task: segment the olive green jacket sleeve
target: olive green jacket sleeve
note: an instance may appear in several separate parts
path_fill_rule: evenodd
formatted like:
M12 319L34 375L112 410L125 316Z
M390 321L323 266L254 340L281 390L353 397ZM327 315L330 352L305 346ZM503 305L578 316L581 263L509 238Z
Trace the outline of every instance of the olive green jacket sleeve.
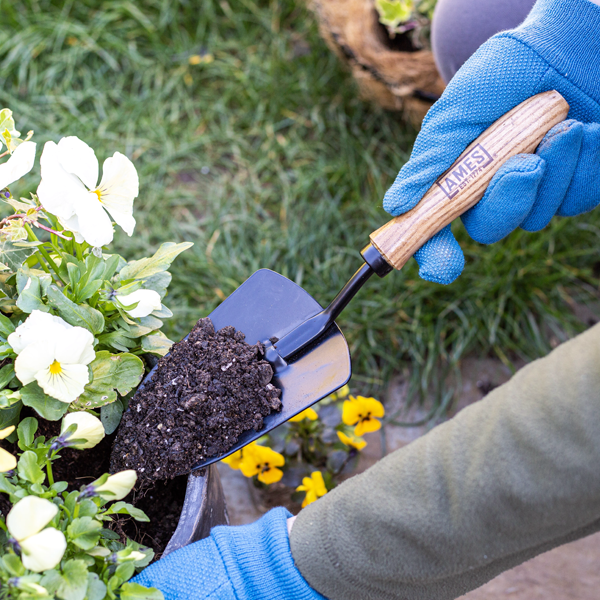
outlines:
M510 381L415 442L391 454L364 473L350 479L299 513L289 538L296 566L312 587L331 600L438 600L455 598L487 582L501 572L554 547L600 530L600 324L556 349L551 354L523 368Z

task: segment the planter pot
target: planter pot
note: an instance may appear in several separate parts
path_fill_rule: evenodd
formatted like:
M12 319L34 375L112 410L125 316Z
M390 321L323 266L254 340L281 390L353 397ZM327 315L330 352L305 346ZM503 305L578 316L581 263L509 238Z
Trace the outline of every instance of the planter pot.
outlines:
M433 102L440 96L444 89L444 84L437 70L431 51L412 48L410 37L406 34L390 39L386 28L380 24L373 0L309 0L309 6L317 16L320 32L328 45L350 69L363 97L374 102L388 110L402 111L406 119L418 127Z
M177 527L164 552L163 556L171 552L208 536L212 527L229 523L221 481L215 463L205 470L205 474L198 476L191 474L188 479L184 504Z

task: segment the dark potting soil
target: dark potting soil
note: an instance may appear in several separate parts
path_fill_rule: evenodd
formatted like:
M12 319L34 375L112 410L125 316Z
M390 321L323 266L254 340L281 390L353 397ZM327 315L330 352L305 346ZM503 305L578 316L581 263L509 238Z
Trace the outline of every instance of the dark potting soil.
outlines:
M173 346L169 355L161 359L150 381L138 390L120 424L111 457L111 472L134 468L141 480L149 482L188 473L193 466L202 460L227 451L235 444L242 433L251 429L260 430L265 416L281 409L281 391L271 383L273 372L269 363L263 359L264 349L260 343L251 346L244 341L245 335L229 325L216 332L209 317L198 321L187 338Z

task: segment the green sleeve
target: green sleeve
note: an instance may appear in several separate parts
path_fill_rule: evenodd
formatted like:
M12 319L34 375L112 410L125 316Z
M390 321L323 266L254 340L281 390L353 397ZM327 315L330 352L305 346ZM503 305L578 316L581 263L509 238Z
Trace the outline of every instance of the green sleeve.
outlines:
M510 381L415 442L391 454L361 475L356 475L299 513L289 538L296 566L312 587L331 600L438 600L455 598L487 582L501 572L554 547L600 530L600 324L519 371Z

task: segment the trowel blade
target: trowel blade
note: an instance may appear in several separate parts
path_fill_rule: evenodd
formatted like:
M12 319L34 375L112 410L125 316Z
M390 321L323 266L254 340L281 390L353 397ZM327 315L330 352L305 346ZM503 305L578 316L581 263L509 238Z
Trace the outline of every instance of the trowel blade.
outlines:
M259 341L266 342L272 337L281 338L311 316L322 310L321 305L302 288L282 275L267 269L260 269L249 278L209 315L216 330L231 325L245 334L247 342L252 345ZM335 324L315 345L283 368L272 365L275 373L273 383L282 390L282 408L280 412L272 413L264 418L264 427L258 431L251 430L242 434L235 445L227 452L207 459L193 467L194 470L210 465L249 444L346 384L351 377L351 365L349 348L341 331Z
M236 443L229 451L207 459L194 466L192 470L200 469L220 460L259 438L346 384L351 377L351 365L349 347L340 329L334 324L314 345L282 367L272 363L274 374L273 382L281 391L282 410L264 417L264 427L258 431L250 430L242 434ZM250 277L209 315L216 330L231 325L245 334L247 342L252 345L258 342L268 342L272 337L281 338L310 317L322 310L321 305L302 288L282 275L267 269L260 269ZM156 367L145 378L144 384L149 381Z

